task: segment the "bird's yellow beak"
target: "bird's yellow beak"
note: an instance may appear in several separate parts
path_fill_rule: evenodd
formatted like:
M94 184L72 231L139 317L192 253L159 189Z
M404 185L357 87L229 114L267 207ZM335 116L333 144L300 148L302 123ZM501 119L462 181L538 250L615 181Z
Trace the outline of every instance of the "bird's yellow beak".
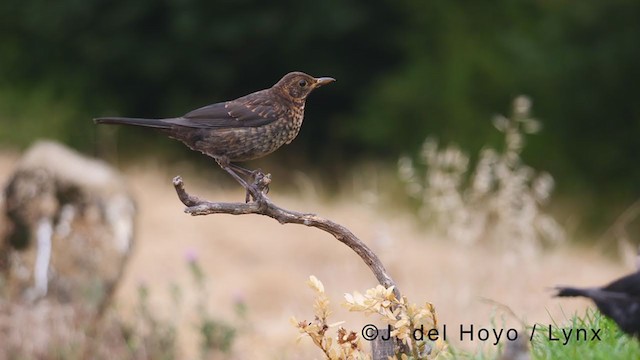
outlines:
M333 78L329 77L322 77L320 78L316 78L314 88L315 88L337 81Z

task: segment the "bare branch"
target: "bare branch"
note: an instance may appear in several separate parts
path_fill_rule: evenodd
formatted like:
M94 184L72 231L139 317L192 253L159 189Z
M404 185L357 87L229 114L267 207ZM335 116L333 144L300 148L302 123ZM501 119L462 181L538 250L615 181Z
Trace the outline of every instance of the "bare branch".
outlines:
M230 214L234 215L255 214L271 217L282 224L292 223L315 227L330 234L356 252L369 267L376 277L379 283L387 288L393 286L396 297L401 300L401 294L395 283L386 271L377 255L348 229L343 226L332 221L309 213L301 213L281 208L272 203L261 191L256 192L258 196L254 202L248 203L233 203L211 202L200 199L187 193L184 187L184 182L180 176L176 176L173 180L173 184L180 200L188 207L184 211L194 216L214 214ZM258 189L265 188L257 184Z

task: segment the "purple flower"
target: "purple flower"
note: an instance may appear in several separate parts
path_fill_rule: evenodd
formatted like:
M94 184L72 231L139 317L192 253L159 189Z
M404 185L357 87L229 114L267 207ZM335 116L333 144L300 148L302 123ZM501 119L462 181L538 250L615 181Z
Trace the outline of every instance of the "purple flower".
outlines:
M192 264L197 262L198 258L197 252L195 249L189 248L185 253L185 258L188 263Z

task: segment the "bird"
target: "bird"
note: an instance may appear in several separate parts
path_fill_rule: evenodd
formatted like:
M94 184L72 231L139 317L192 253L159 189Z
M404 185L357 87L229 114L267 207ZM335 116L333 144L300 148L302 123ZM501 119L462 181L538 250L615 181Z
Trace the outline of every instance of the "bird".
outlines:
M589 298L594 301L601 313L610 318L626 333L640 338L640 271L622 277L604 286L600 287L581 288L560 286L556 288L557 292L556 297L584 297Z
M254 184L250 184L240 175L256 178L261 170L249 170L233 163L261 158L273 152L282 146L290 143L297 137L302 125L306 100L309 94L319 87L336 81L331 77L314 77L302 72L296 71L285 75L272 87L249 94L233 100L211 104L191 111L180 117L156 119L117 117L102 117L93 119L96 124L116 124L137 126L156 129L181 142L191 149L202 153L212 158L228 173L247 190L246 202L249 202L249 194L256 200L258 193L269 189L258 189Z

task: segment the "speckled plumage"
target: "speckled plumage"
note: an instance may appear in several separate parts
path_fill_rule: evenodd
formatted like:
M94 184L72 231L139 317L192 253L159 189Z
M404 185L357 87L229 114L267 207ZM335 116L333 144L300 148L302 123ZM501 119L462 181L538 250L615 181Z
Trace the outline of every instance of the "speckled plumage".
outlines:
M283 145L291 143L302 127L306 97L316 88L335 80L331 78L315 78L301 72L293 72L286 75L271 88L259 91L234 100L210 105L192 111L181 117L161 119L115 118L98 118L93 121L99 124L123 124L155 128L182 142L192 149L212 157L222 165L232 162L240 162L260 158L273 152Z
M275 119L271 122L255 126L240 126L213 129L205 128L175 127L167 132L170 137L181 141L193 150L199 151L216 159L225 158L232 162L240 162L255 159L268 155L283 145L291 143L298 134L302 125L304 114L304 103L300 106L290 106L277 101L269 105L269 109L264 109L258 113ZM257 105L254 101L247 100L245 104L248 108ZM268 96L259 92L249 96L261 98ZM259 106L264 107L264 102Z

